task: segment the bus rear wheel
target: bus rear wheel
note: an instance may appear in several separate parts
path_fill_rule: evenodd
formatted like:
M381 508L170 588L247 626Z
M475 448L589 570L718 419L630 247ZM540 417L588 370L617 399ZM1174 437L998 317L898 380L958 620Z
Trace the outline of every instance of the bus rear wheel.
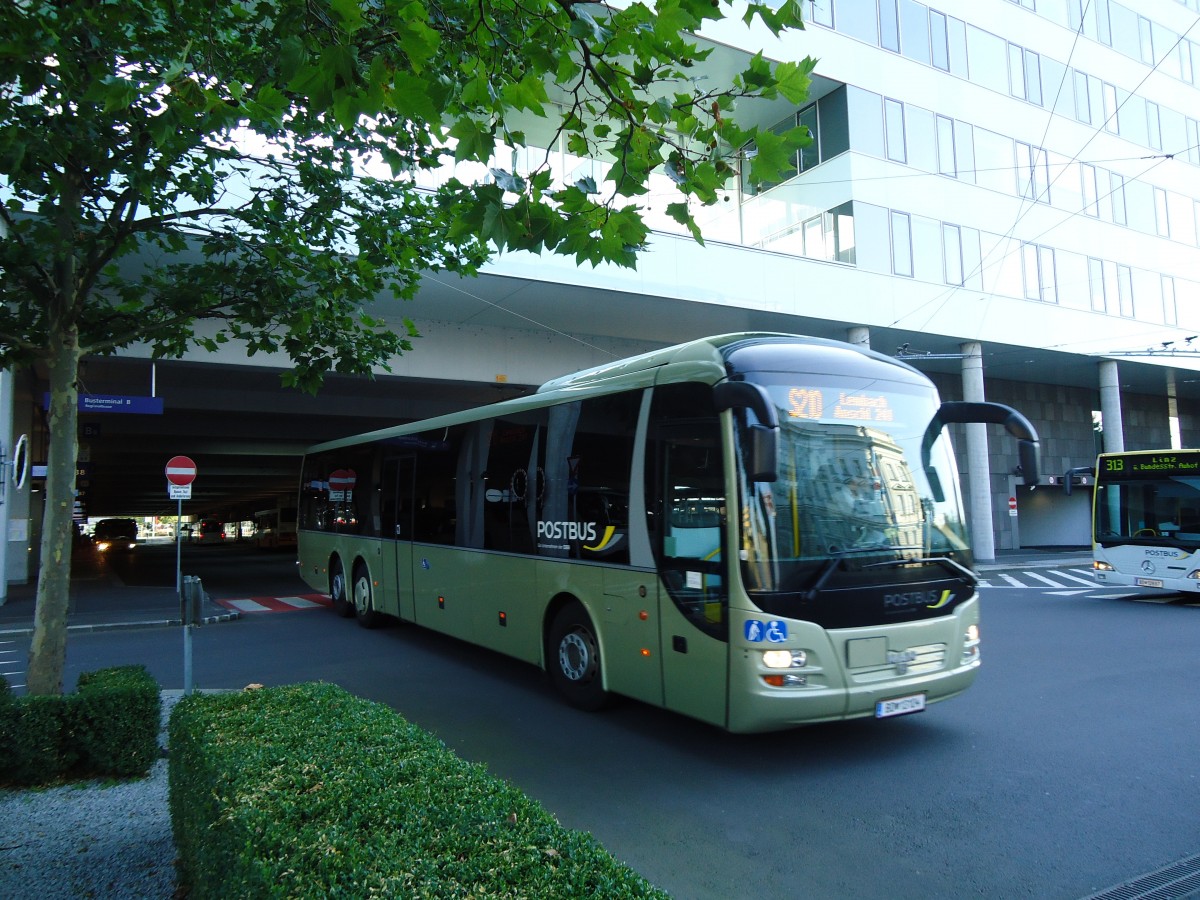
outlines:
M354 615L355 609L348 597L347 584L343 566L340 561L335 559L330 565L330 594L332 606L337 615L346 618Z
M598 641L590 619L585 610L577 603L572 603L560 611L555 618L550 631L547 658L552 684L570 705L583 710L596 711L606 706L611 696L603 687L602 669Z
M360 563L355 568L352 586L353 590L353 611L360 626L370 629L375 628L382 624L383 616L374 609L372 588L369 574L365 566Z

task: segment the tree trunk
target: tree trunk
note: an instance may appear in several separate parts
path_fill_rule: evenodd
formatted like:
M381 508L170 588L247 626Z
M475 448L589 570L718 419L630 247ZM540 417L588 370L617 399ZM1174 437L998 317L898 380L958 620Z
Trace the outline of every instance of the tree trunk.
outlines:
M74 537L73 516L76 486L78 397L77 376L81 357L77 331L72 327L58 337L47 360L50 394L48 463L39 573L33 636L27 674L28 694L61 694L65 664L71 561Z

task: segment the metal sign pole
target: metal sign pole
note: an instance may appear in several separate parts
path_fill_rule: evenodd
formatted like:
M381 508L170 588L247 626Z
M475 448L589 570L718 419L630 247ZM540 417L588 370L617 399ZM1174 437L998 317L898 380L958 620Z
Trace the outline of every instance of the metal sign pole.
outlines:
M176 576L177 592L180 602L181 618L183 626L183 642L184 696L192 694L192 640L191 605L190 598L184 598L182 588L181 563L181 542L182 496L177 501L177 525L176 532L177 554L177 567Z
M196 476L197 467L194 461L186 456L174 456L166 463L165 472L168 483L168 495L177 500L176 546L176 586L179 599L184 642L184 694L189 696L192 691L192 639L191 630L197 617L199 598L185 595L181 566L182 500L191 498L191 485ZM199 591L198 579L192 579L189 587Z

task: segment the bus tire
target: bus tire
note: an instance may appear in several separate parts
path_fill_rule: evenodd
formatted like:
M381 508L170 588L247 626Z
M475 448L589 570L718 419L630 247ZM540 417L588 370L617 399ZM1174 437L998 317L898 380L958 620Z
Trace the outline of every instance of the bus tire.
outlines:
M598 642L594 628L587 613L579 603L571 603L558 612L551 626L547 651L547 664L553 686L571 706L588 711L597 711L608 704L610 696L603 686L603 673Z
M337 615L346 618L354 615L355 609L348 596L348 588L343 567L339 559L335 558L330 566L330 594L332 606Z
M365 565L360 563L355 566L352 585L353 597L352 609L360 626L370 629L378 627L383 622L383 616L374 609L372 587L368 571Z

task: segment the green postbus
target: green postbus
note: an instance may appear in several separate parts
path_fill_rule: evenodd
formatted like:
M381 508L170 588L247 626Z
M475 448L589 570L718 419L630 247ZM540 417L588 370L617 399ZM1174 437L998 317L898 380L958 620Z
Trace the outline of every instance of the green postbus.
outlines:
M676 711L735 732L769 731L811 722L912 713L967 689L979 669L979 604L954 457L942 427L948 422L998 422L1020 440L1026 479L1037 476L1037 437L1019 413L994 403L941 403L930 379L904 363L863 348L823 339L777 334L733 334L694 341L552 380L529 396L314 446L304 459L299 500L298 558L306 582L331 596L335 610L369 628L390 616L542 666L567 702L596 710L615 693Z

